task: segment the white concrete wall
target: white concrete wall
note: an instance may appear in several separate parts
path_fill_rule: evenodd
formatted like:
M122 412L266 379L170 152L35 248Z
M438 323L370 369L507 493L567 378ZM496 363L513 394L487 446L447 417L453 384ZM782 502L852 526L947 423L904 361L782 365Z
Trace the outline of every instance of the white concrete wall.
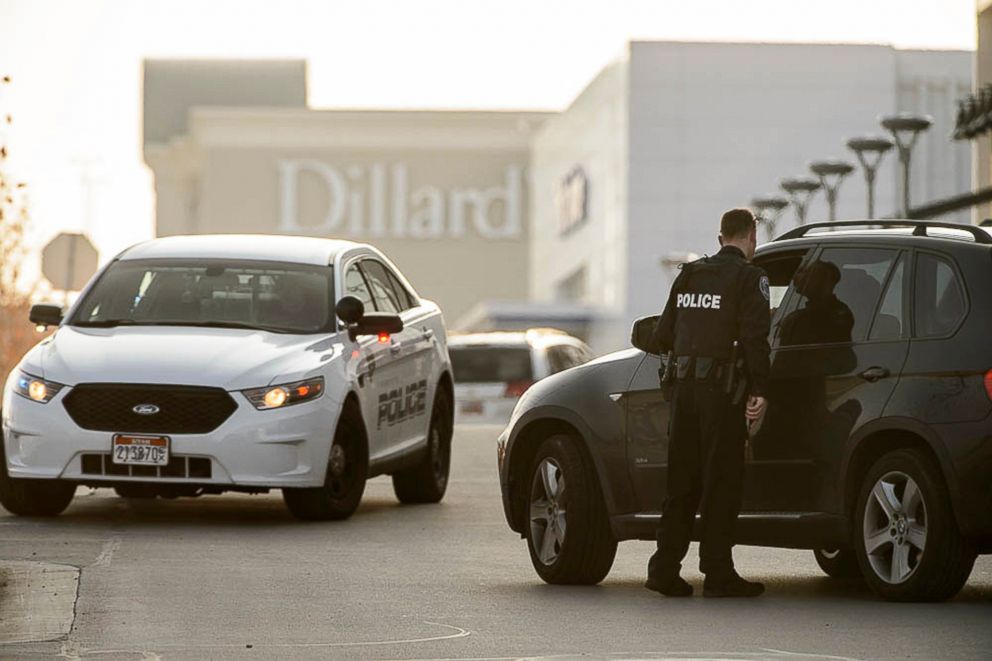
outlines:
M676 270L658 265L667 252L713 253L717 248L716 237L720 213L733 206L747 206L752 195L776 191L781 177L807 173L809 161L838 156L855 161L845 146L847 137L879 131L876 116L901 109L899 73L926 78L951 67L951 77L969 77L967 62L956 54L908 54L898 62L896 50L883 46L673 43L644 42L630 44L629 203L626 322L661 308ZM941 163L931 166L922 155L918 164L936 183L917 194L920 200L946 190L965 190L968 185L967 169L954 164L951 144L930 151ZM876 190L876 213L887 213L897 208L896 159L893 152L882 163ZM864 218L865 188L859 170L843 183L839 197L838 218ZM827 218L826 200L820 192L811 203L809 221ZM779 223L778 233L796 224L790 208ZM627 339L620 335L615 341L620 347Z
M595 305L607 314L622 312L626 308L627 220L627 63L622 61L607 68L584 90L563 114L547 118L532 142L530 177L531 230L530 235L530 298L535 301L556 301L559 284L582 267L586 269L587 292L580 302ZM587 178L587 219L582 225L563 235L560 230L554 195L563 177L576 166L583 168ZM591 337L591 343L596 346L599 338Z

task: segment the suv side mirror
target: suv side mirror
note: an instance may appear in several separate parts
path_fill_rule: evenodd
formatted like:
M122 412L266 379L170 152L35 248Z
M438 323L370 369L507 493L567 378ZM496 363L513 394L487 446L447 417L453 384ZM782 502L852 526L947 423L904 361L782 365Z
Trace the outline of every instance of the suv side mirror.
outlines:
M631 342L632 346L647 353L655 355L659 355L659 347L655 346L653 339L654 331L660 317L660 315L651 315L653 316L643 317L638 319L633 323L631 335Z
M31 306L29 313L29 320L37 326L42 326L46 327L53 326L57 326L63 321L62 307L50 304L38 304Z

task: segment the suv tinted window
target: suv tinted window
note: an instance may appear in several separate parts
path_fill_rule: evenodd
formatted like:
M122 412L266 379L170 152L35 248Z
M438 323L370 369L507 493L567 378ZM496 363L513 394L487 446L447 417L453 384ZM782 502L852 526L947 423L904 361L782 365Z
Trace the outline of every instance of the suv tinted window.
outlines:
M897 254L894 250L867 248L827 248L815 260L804 265L797 271L793 279L794 296L789 302L790 311L781 321L781 341L783 345L795 345L851 342L864 339L882 293L882 288Z
M917 258L915 281L914 315L916 336L921 337L938 337L952 332L965 314L965 301L961 286L953 269L947 261L934 255L922 253Z
M409 309L415 307L419 304L404 286L400 282L394 273L386 267L387 274L403 310Z
M902 338L905 327L904 311L905 269L906 257L901 256L886 289L883 299L872 325L869 339L876 340Z
M451 346L449 350L455 382L460 383L482 383L531 381L533 377L530 348L524 348L480 346L475 347L467 346L457 347Z

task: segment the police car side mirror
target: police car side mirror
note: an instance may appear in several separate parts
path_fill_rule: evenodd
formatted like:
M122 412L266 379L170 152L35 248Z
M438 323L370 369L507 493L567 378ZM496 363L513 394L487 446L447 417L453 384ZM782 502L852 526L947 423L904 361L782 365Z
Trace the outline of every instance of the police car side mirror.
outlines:
M654 355L659 355L659 348L653 344L653 340L654 330L661 315L652 315L654 316L643 317L638 319L633 323L631 335L631 343L633 347Z
M39 304L31 306L29 313L29 320L36 326L41 327L58 326L63 320L62 308L60 306L48 304Z
M361 300L353 296L343 296L337 303L335 307L335 312L338 318L347 325L357 324L363 317L365 313L364 306Z

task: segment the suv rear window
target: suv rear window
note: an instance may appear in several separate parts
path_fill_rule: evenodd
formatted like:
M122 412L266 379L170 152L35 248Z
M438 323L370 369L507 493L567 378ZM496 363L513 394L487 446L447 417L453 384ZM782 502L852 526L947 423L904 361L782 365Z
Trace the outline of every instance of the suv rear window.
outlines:
M459 383L503 383L533 380L530 348L496 347L450 347L450 354L455 381Z
M925 338L943 336L953 331L965 314L965 303L963 291L954 270L947 261L934 255L922 253L917 258L915 281L914 315L916 336Z

